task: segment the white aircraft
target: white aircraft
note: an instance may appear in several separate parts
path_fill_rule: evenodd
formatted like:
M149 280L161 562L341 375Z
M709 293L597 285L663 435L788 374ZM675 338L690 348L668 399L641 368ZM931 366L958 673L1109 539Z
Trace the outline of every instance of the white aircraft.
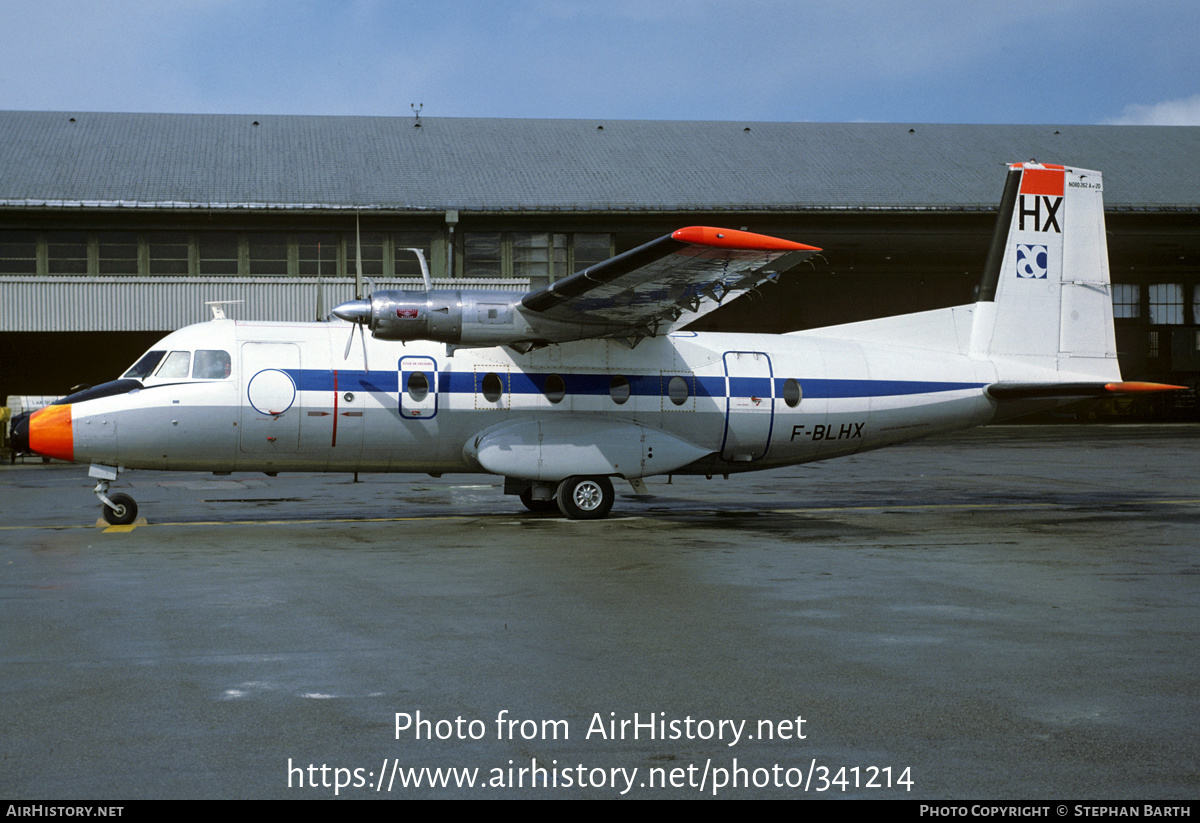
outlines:
M1179 387L1121 381L1115 348L1100 173L1032 162L1011 165L977 303L781 335L688 332L679 328L719 304L780 275L820 249L763 235L700 227L688 227L530 293L431 289L375 292L333 310L344 323L264 323L215 318L169 334L116 381L83 390L35 413L14 429L14 441L41 455L88 464L108 523L133 523L138 507L128 495L106 493L124 469L279 472L284 471L492 473L532 511L557 508L570 519L602 519L614 503L614 477L644 492L644 477L668 474L726 475L832 458L1039 410L1078 398Z

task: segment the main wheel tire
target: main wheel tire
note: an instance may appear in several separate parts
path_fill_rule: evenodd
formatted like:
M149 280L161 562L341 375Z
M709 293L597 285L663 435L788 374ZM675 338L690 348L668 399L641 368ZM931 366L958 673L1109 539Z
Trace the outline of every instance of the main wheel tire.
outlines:
M529 511L538 513L547 512L558 511L558 504L554 498L546 500L538 500L533 498L533 489L531 487L520 493L519 497L522 503Z
M590 520L601 519L607 516L614 502L615 494L611 480L605 476L574 476L566 479L559 485L556 496L558 508L568 518L578 520Z
M137 516L138 510L136 502L128 495L121 493L110 495L109 499L117 508L111 508L106 505L102 505L102 514L105 521L112 525L128 525L134 522Z

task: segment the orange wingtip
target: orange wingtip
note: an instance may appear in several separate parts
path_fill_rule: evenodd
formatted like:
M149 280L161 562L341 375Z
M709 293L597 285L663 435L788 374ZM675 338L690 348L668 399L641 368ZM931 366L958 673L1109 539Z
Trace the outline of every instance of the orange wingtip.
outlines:
M74 460L71 404L47 406L34 412L29 419L29 447L31 451L44 456L70 461Z
M672 238L685 243L721 248L758 251L822 251L819 248L771 236L736 230L698 226L693 226L679 229L671 234Z
M1111 383L1104 385L1107 391L1119 393L1131 393L1185 390L1190 387L1184 386L1134 381L1136 382L1123 382Z

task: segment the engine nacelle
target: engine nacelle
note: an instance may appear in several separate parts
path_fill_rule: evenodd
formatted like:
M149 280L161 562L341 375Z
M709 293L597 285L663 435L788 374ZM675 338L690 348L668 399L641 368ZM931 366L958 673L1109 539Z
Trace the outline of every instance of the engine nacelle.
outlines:
M351 322L364 323L377 339L396 341L428 340L467 346L507 345L524 342L536 337L520 308L522 293L516 292L478 290L440 290L426 291L377 290L367 299L351 301L340 305L333 310L334 315Z

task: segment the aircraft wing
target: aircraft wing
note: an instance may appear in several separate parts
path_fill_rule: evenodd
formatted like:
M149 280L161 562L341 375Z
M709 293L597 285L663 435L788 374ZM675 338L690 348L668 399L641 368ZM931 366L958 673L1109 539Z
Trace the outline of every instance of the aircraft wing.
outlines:
M632 346L646 336L664 334L716 308L719 304L767 281L820 251L815 247L751 232L703 227L684 228L527 294L520 302L524 310L548 321L589 329L588 336L628 338Z

